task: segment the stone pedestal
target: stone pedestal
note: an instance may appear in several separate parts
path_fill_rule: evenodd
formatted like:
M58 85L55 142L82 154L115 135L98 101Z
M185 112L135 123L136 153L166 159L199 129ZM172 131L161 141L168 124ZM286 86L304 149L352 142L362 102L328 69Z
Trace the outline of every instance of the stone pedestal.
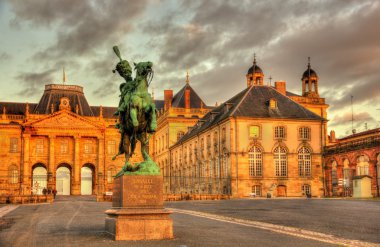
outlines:
M122 175L114 180L112 208L106 211L107 217L106 216L105 227L106 231L114 236L116 240L141 240L164 239L169 239L173 238L173 232L172 221L169 216L171 212L163 208L163 179L160 175L156 176L130 175Z

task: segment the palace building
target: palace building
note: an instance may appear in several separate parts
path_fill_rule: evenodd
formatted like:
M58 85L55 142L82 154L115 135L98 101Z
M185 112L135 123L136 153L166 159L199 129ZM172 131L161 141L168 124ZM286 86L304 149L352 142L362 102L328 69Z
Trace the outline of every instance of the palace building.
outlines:
M319 197L324 195L324 177L322 152L326 142L326 110L328 106L318 94L318 77L315 71L311 69L310 62L302 77L302 96L286 91L286 83L282 81L275 82L275 86L264 85L264 74L262 70L257 64L255 59L246 76L247 82L247 87L224 103L210 111L202 118L176 143L170 149L169 184L169 190L174 194L186 194L190 197L197 197L201 194L215 195L226 194L236 197L242 197L251 195L260 196L301 196L310 195Z
M159 166L164 177L164 193L172 193L169 189L170 171L170 155L169 148L175 144L189 129L197 123L199 119L203 117L212 107L207 106L190 85L190 81L189 74L186 75L186 84L173 96L173 90L164 90L164 100L155 100L157 108L160 109L157 116L157 130L153 137L153 146L154 144L153 158Z
M60 84L47 84L39 103L0 102L1 115L0 120L0 196L42 194L43 189L57 189L59 195L97 195L101 198L104 193L112 191L113 177L124 165L124 156L120 155L115 161L111 158L117 153L120 138L120 134L115 127L118 120L114 113L118 107L89 106L81 86ZM163 173L168 169L169 161L168 151L170 146L203 116L209 109L189 84L189 76L187 75L186 84L180 91L173 96L173 90L165 90L165 100L155 100L158 112L158 129L151 139L149 148L151 156L157 161ZM139 142L135 153L131 159L132 163L142 161Z
M106 191L112 191L113 176L123 165L125 159L122 155L114 161L110 158L117 153L120 135L115 126L117 119L113 114L117 107L90 106L85 97L82 87L74 85L50 84L45 86L44 93L38 103L24 103L0 102L2 113L0 120L0 195L20 195L41 194L44 188L49 189L57 189L59 195L101 195ZM131 159L135 161L141 160L141 155L137 154Z
M347 136L339 139L335 138L335 131L330 131L329 142L324 151L325 176L326 180L326 196L369 197L378 197L380 189L380 128L376 128Z

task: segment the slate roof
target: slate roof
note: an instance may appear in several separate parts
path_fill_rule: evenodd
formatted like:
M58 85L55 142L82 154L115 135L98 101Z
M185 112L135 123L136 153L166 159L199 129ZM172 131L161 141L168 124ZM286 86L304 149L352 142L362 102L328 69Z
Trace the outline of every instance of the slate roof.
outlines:
M103 110L103 117L106 118L116 118L118 117L113 114L117 111L117 107L112 107L102 106ZM100 110L100 106L90 106L92 111L94 115L95 116L99 116Z
M164 100L154 100L156 107L157 110L160 110L164 108Z
M50 85L46 85L44 92L37 106L32 113L35 114L51 114L51 104L55 105L54 106L54 112L59 111L60 99L63 97L67 97L70 102L71 111L75 113L76 105L80 106L79 107L79 115L86 116L94 116L90 106L85 98L84 93L80 91L81 87L73 85L62 85L52 84ZM75 87L79 89L77 90L73 90L69 87ZM63 89L62 88L67 88L67 90ZM58 87L63 87L59 89Z
M24 115L26 110L26 104L28 103L10 102L0 102L0 110L1 114L3 113L3 109L4 105L6 109L6 114L15 115ZM38 104L33 103L29 103L29 112L31 113L33 110L37 105Z
M269 119L267 118L282 119L307 120L316 120L320 121L325 119L305 108L288 97L283 95L273 88L265 86L254 86L245 89L230 99L206 114L193 128L182 137L176 145L183 142L230 117L237 117L259 118ZM269 100L274 98L277 102L277 108L272 110L269 106ZM228 104L230 107L226 108Z
M185 108L185 90L188 89L190 90L190 108L206 108L206 104L203 101L198 95L192 87L187 83L184 87L175 94L172 101L172 107L183 108Z

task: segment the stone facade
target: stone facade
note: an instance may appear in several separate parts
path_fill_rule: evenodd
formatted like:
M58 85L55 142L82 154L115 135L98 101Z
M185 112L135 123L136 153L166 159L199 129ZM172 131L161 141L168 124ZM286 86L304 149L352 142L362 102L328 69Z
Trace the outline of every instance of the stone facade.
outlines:
M124 165L124 156L119 156L114 162L111 157L117 153L120 135L115 126L117 119L112 115L116 108L104 107L89 107L84 97L81 86L52 84L46 85L44 94L39 104L5 103L0 103L3 113L0 120L0 195L20 195L41 194L44 187L51 190L57 189L59 194L69 194L73 195L88 194L95 194L102 197L105 192L112 191L113 176ZM132 157L132 162L142 160L141 155L138 153ZM50 109L49 113L42 112L44 103L46 108ZM48 103L45 102L44 98L55 99Z
M349 197L354 196L355 184L355 180L361 183L360 180L366 177L370 178L371 184L366 190L369 191L361 191L361 195L371 195L374 197L378 197L380 188L380 128L378 128L354 134L336 140L334 131L331 131L329 138L329 144L325 147L324 154L324 161L326 182L325 187L327 196L345 196Z
M247 74L247 88L208 113L180 140L170 148L170 175L169 188L172 194L183 194L193 197L202 194L214 195L227 194L235 197L258 196L304 196L309 195L319 197L324 195L322 150L326 142L326 110L328 106L324 103L324 99L319 97L318 93L309 93L317 91L317 83L313 90L310 82L310 91L302 96L286 91L286 83L282 81L275 82L275 86L265 85L263 81L264 75L262 69L257 65L256 59ZM306 84L305 74L311 75L305 71L302 84ZM314 85L316 78L315 71L312 79Z

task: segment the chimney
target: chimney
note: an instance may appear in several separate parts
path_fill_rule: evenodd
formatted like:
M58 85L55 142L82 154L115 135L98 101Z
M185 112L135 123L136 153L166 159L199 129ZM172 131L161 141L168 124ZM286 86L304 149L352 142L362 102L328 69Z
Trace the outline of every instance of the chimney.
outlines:
M276 81L275 84L275 89L280 93L284 95L286 95L286 82L284 81Z
M167 109L171 108L172 101L173 97L173 90L164 90L164 110L169 110Z
M330 134L331 143L335 143L336 141L335 132L336 131L332 130L331 129Z
M186 89L185 92L185 108L188 109L190 108L190 89Z

